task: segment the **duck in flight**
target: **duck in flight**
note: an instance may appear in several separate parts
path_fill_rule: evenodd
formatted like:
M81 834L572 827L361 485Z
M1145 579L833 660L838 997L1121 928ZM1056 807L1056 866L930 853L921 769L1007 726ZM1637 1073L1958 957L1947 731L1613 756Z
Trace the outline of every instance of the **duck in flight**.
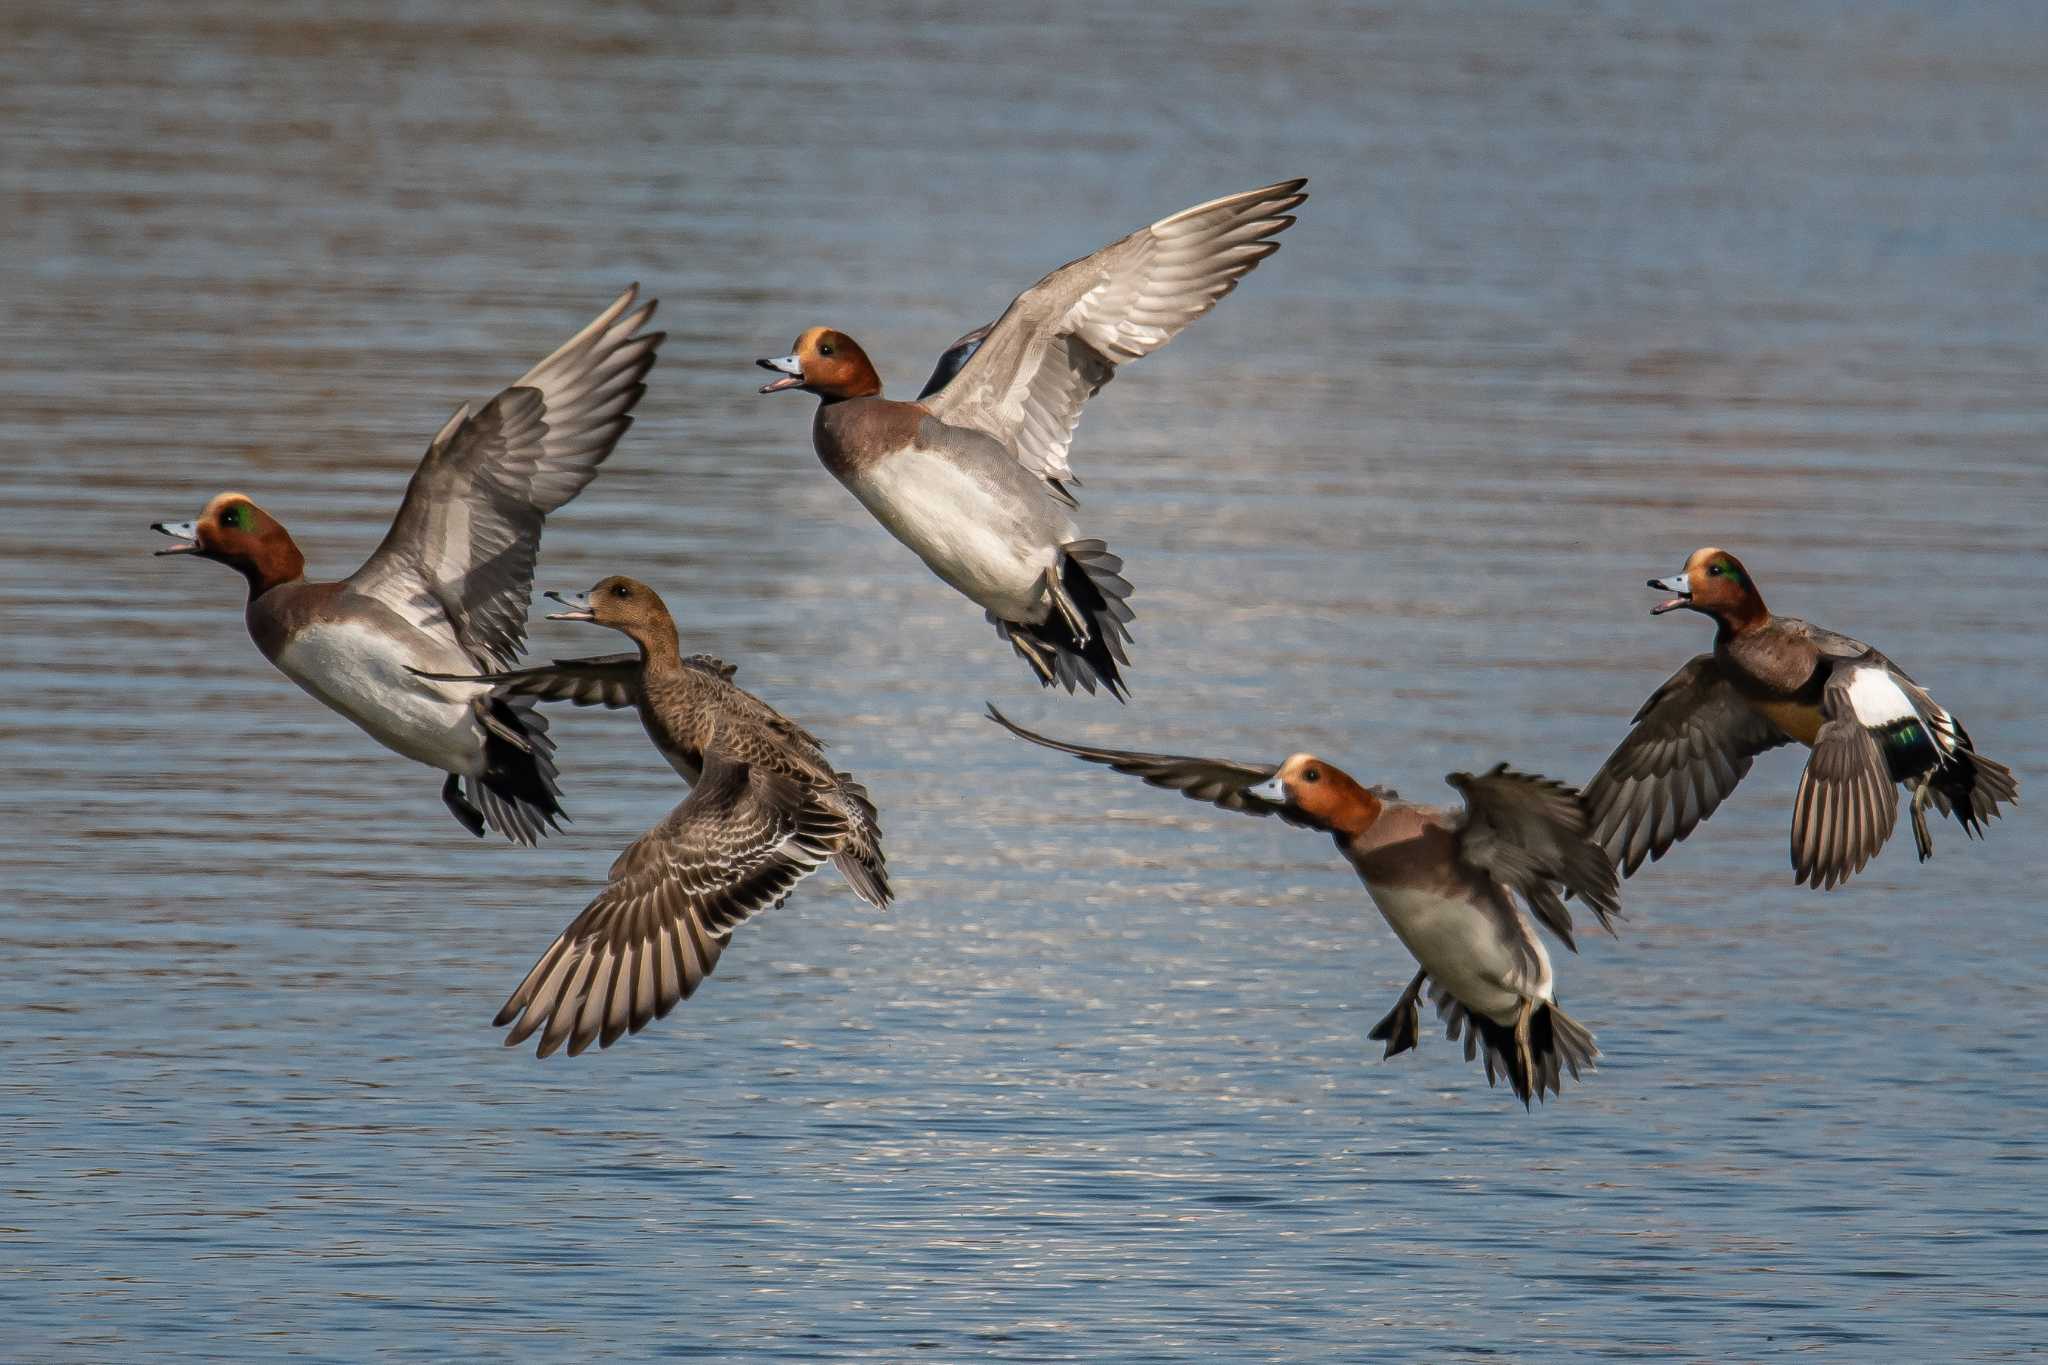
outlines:
M1584 790L1596 838L1627 875L1661 857L1715 811L1764 751L1796 741L1811 749L1794 801L1790 850L1796 883L1831 889L1862 869L1886 842L1896 823L1898 785L1911 791L1910 818L1921 861L1933 854L1924 812L1930 804L1979 838L2002 804L2016 804L2019 784L2009 768L1977 752L1963 725L1882 653L1860 641L1768 610L1752 576L1733 554L1710 546L1693 552L1681 573L1648 584L1671 595L1651 609L1657 615L1685 608L1713 618L1717 627L1713 650L1692 658L1653 693L1633 717L1632 728Z
M815 736L733 682L735 668L705 655L680 656L675 620L655 590L632 578L613 575L584 593L547 594L566 608L546 619L587 622L619 631L634 642L635 651L460 678L431 677L493 687L500 699L635 709L653 745L692 788L687 798L617 858L603 890L551 944L495 1017L510 1047L539 1031L538 1056L603 1047L665 1015L710 975L737 926L753 914L780 905L808 873L830 860L864 901L881 910L891 899L877 811L865 788L848 773L833 770Z
M811 434L821 461L886 528L943 580L977 604L1044 685L1124 695L1131 585L1104 541L1080 535L1068 449L1084 403L1114 376L1118 366L1153 352L1210 309L1279 244L1272 239L1292 225L1307 181L1293 179L1184 209L1051 273L1015 299L999 320L955 342L917 402L886 400L876 367L858 343L841 331L815 326L799 336L790 355L756 362L779 375L761 393L801 390L820 399Z
M563 816L547 727L528 699L496 697L488 685L447 680L449 675L508 667L522 649L535 561L544 518L582 491L625 433L664 334L643 331L657 305L651 299L635 308L637 286L630 287L588 326L479 409L461 406L430 442L383 542L353 575L335 581L308 581L304 557L286 527L242 492L219 493L195 521L152 527L180 542L159 555L189 555L230 565L247 580L246 626L262 654L309 694L397 753L444 772L443 801L462 826L480 837L488 825L529 846Z
M1522 1102L1559 1092L1565 1068L1576 1078L1599 1057L1592 1035L1557 1006L1551 962L1542 942L1516 904L1517 895L1566 946L1575 949L1572 920L1559 889L1581 897L1608 930L1620 914L1615 869L1587 836L1588 822L1577 792L1563 784L1498 765L1484 774L1452 773L1446 780L1463 798L1462 809L1404 802L1389 788L1364 786L1338 768L1307 752L1266 764L1098 748L1066 743L1015 725L991 705L990 717L1016 736L1232 811L1282 820L1331 834L1388 923L1421 967L1371 1038L1387 1041L1387 1058L1414 1047L1419 1039L1419 996L1427 983L1452 1040L1463 1036L1468 1061L1482 1051L1489 1084L1503 1074Z

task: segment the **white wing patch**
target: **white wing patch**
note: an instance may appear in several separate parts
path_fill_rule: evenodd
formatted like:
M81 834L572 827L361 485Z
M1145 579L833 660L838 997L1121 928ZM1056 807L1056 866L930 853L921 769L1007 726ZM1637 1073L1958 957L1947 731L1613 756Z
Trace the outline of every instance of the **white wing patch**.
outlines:
M1857 720L1866 727L1875 729L1918 715L1910 699L1886 669L1878 667L1865 667L1857 669L1846 690Z

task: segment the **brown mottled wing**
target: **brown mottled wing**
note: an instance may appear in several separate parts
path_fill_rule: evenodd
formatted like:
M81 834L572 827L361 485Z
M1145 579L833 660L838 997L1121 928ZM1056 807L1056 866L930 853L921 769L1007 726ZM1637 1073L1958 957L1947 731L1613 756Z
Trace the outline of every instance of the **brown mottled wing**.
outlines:
M1083 404L1114 375L1115 367L1156 350L1209 310L1279 244L1271 240L1296 221L1288 212L1304 201L1305 180L1295 178L1183 210L1048 275L1016 298L960 369L926 404L944 422L980 430L1005 443L1021 464L1065 495L1061 484L1074 479L1067 453Z
M433 680L486 683L495 685L506 695L536 697L543 701L566 701L579 706L602 706L615 709L637 706L640 692L641 662L637 652L554 661L546 665L468 675L414 671Z
M1466 812L1457 832L1458 857L1470 867L1520 894L1539 918L1568 946L1575 950L1571 917L1558 892L1559 885L1588 903L1610 934L1619 911L1616 870L1599 845L1590 838L1590 823L1578 790L1558 781L1511 770L1501 763L1481 776L1454 772L1445 780L1464 797Z
M1848 693L1859 667L1834 668L1821 698L1822 722L1795 796L1790 847L1797 882L1825 890L1845 881L1883 847L1897 820L1897 793L1876 737L1857 717Z
M534 564L544 518L585 488L626 430L664 334L639 332L655 312L652 300L634 309L636 287L630 288L584 329L473 415L465 404L438 433L413 476L393 524L379 547L349 581L354 588L380 599L426 631L447 630L482 668L510 666L523 648Z
M566 1043L571 1056L596 1043L602 1048L664 1016L711 974L735 927L755 912L779 905L803 878L831 856L847 834L843 818L805 800L803 791L785 781L713 755L689 797L617 858L604 891L551 944L496 1016L495 1026L512 1026L505 1042L515 1046L540 1029L538 1055L546 1058Z
M1633 728L1583 790L1583 799L1592 821L1591 836L1628 876L1647 859L1655 861L1709 817L1752 767L1755 755L1791 741L1749 706L1711 654L1694 657L1653 693L1632 719Z
M836 773L837 790L819 793L817 800L844 815L848 825L848 836L834 857L835 865L859 897L878 910L886 909L893 897L888 877L877 808L864 785L847 772Z
M1225 760L1095 748L1065 743L1019 726L988 705L989 717L1014 735L1029 742L1136 776L1152 785L1181 792L1189 798L1253 816L1276 815L1289 823L1314 828L1309 821L1285 806L1253 795L1246 789L1273 778L1279 764L1249 764Z

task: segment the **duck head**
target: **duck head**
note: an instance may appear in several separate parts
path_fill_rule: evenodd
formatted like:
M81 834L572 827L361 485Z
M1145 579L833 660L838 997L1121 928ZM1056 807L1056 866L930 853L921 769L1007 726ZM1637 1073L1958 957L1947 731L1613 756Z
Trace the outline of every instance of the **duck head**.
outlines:
M1652 608L1652 615L1682 609L1696 610L1730 626L1741 627L1768 617L1764 602L1745 568L1735 556L1717 547L1704 547L1691 554L1682 572L1669 578L1648 580L1648 586L1674 594Z
M871 361L856 341L840 331L816 326L802 333L789 356L758 359L757 365L783 376L760 387L760 394L800 389L828 401L881 395L883 385Z
M304 558L287 530L243 493L232 491L214 496L197 520L180 523L154 522L151 528L181 542L155 553L159 556L185 554L220 562L240 571L249 582L252 598L281 583L293 581L304 575Z
M546 620L588 622L620 631L646 648L674 642L676 634L672 616L659 595L646 584L627 576L615 575L603 579L586 592L545 592L545 596L563 605L565 610L548 614Z
M1341 770L1309 753L1297 753L1282 763L1271 778L1245 789L1249 795L1287 807L1318 827L1342 835L1360 835L1379 817L1383 801Z

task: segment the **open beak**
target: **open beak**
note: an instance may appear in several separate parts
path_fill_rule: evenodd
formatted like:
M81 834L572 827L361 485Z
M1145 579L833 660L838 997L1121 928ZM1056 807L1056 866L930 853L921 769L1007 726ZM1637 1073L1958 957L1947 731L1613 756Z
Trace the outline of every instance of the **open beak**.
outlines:
M1288 801L1285 785L1277 773L1266 781L1245 788L1246 795L1275 804L1285 805Z
M174 523L157 522L152 524L151 529L162 534L178 539L183 543L153 552L155 557L198 553L200 548L197 542L196 527L194 522Z
M804 380L801 362L795 354L778 358L762 358L755 361L759 367L779 373L784 376L760 387L759 393L765 394L802 387Z
M547 591L545 596L563 605L568 610L548 614L544 619L554 621L571 621L594 622L595 618L591 609L587 592L562 593Z
M1689 606L1691 601L1691 590L1687 574L1681 573L1668 578L1647 580L1647 586L1675 594L1652 608L1653 616Z

